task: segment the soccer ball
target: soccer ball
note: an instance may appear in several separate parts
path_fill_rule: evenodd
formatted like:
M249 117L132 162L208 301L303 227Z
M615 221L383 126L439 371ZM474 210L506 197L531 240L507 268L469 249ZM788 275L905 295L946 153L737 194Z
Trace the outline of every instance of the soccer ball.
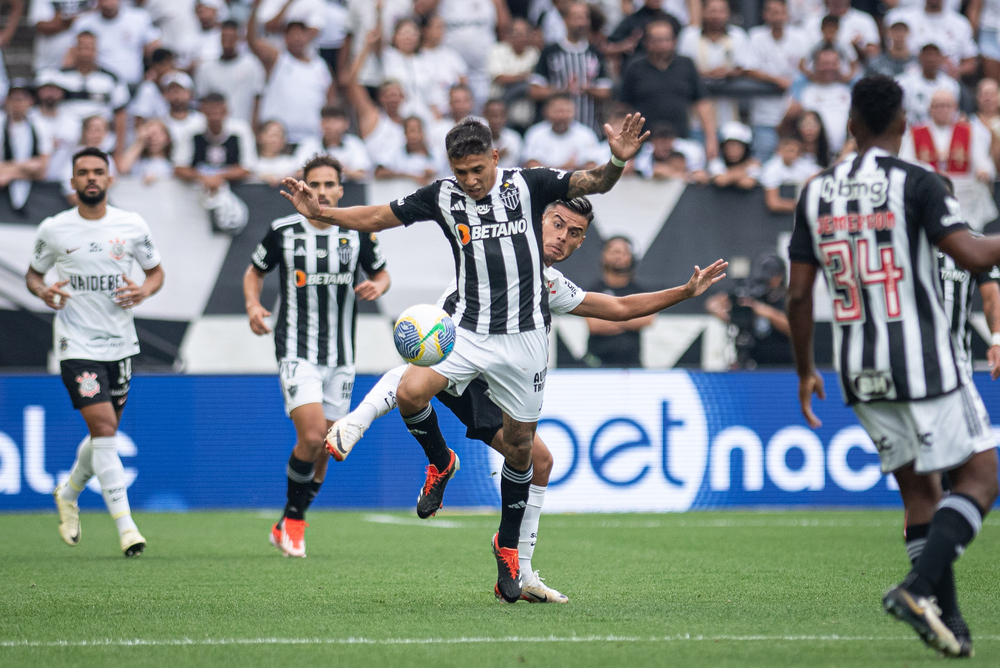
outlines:
M406 362L419 366L431 366L442 361L450 354L456 340L456 328L453 320L444 310L434 305L420 304L406 309L396 322L394 329L394 343L399 354Z

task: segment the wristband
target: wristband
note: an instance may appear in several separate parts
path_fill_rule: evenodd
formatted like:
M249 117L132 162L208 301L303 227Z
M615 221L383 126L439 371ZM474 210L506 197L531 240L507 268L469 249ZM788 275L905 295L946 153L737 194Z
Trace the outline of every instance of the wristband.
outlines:
M618 159L616 156L612 155L610 162L615 166L620 168L624 168L628 162Z
M991 346L996 346L1000 345L1000 332L996 332L998 333L993 333L991 337Z

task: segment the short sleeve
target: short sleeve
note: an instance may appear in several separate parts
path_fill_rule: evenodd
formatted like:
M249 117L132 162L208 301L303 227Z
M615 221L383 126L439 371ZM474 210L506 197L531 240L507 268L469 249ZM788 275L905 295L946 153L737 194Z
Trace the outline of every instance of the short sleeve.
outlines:
M688 60L690 70L689 75L692 81L692 88L691 103L696 102L706 97L706 90L704 81L699 75L693 61Z
M431 220L436 221L440 218L437 197L440 187L440 181L421 188L407 196L390 203L390 207L394 215L407 227L417 222Z
M549 64L549 60L550 48L545 48L540 55L533 72L529 78L529 82L534 85L544 86L548 86L550 77Z
M49 239L47 221L43 221L39 226L36 236L32 258L30 264L31 268L41 274L45 274L55 263L55 249Z
M378 238L375 233L361 233L359 259L359 265L370 277L386 268L386 260L379 244Z
M539 212L553 202L567 198L570 178L570 172L563 170L545 167L538 167L524 170L520 173L529 187L533 207L537 206Z
M549 292L548 298L550 311L555 315L564 315L569 313L582 303L587 293L559 272L554 272L557 274L554 281L549 281L546 276L546 286Z
M911 191L915 198L914 210L917 214L917 224L924 229L930 242L936 245L945 237L959 230L968 229L958 201L948 193L944 181L932 172L921 170L913 180Z
M1000 267L994 266L988 271L982 273L977 276L977 285L981 285L989 283L1000 283Z
M795 220L792 234L789 244L789 259L793 262L799 262L816 266L820 265L815 253L812 235L806 212L806 202L809 190L807 187L801 194L795 213Z
M281 232L270 227L267 233L254 251L251 257L251 262L253 266L264 273L268 273L278 266L281 258L283 241Z

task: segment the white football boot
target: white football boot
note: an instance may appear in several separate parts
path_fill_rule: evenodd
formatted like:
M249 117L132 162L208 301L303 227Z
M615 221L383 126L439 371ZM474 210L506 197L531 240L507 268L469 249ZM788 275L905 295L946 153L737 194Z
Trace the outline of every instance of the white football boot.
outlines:
M539 577L539 571L534 571L526 576L522 576L521 589L521 599L533 603L568 603L568 597L544 584L543 579Z
M61 498L60 493L64 485L69 483L65 483L62 485L58 485L53 493L58 512L60 522L58 527L60 535L65 542L71 546L75 546L79 543L81 535L81 530L79 518L79 508L77 502L70 502Z
M141 535L137 529L126 529L121 536L121 548L125 557L132 557L141 555L144 551L146 546L146 539Z
M360 424L342 419L335 422L328 432L326 439L326 448L336 461L343 462L366 431L366 427Z

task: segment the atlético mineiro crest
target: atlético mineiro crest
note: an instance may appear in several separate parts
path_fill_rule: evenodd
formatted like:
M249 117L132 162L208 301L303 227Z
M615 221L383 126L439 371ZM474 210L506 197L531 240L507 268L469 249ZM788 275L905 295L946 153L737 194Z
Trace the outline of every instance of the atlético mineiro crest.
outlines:
M338 251L338 258L341 264L346 265L350 265L352 254L352 249L349 244L349 240L345 238L341 238L339 242Z
M124 258L125 254L125 242L117 238L109 241L111 245L110 252L111 257L116 260L120 260Z
M78 383L78 391L81 396L87 398L91 398L95 396L99 393L100 389L96 373L90 372L84 372L75 379Z
M505 182L501 187L500 192L500 197L504 205L507 209L514 210L519 206L519 192L518 188L509 182Z

